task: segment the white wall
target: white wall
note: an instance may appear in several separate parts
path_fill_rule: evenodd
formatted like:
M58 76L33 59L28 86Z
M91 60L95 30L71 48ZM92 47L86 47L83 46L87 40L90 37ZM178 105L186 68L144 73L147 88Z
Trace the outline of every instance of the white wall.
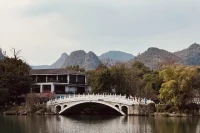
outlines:
M76 93L77 92L77 88L75 87L73 87L65 86L65 92L71 92Z

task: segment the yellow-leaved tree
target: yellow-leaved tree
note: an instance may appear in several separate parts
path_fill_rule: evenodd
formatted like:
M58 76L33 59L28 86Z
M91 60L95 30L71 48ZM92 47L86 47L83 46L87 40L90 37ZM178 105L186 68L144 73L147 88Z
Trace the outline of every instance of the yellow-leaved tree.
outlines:
M197 73L197 69L198 68L194 67L179 65L173 65L169 66L164 66L160 72L159 74L161 78L162 78L164 82L161 87L159 97L162 102L166 104L170 104L174 106L175 108L175 109L179 110L193 99L193 90L194 90L193 86L193 82L192 80L196 73Z

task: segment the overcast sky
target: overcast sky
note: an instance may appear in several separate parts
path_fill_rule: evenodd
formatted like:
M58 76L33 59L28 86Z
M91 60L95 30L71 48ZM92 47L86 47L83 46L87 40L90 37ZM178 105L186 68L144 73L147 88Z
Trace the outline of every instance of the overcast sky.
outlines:
M87 52L92 51L99 55L110 50L118 50L130 53L136 55L143 52L150 47L156 47L168 50L173 52L187 47L195 42L200 43L200 0L0 0L0 47L7 51L9 56L11 47L22 50L21 54L28 63L32 65L51 64L57 60L63 52L70 54L71 51L82 49Z

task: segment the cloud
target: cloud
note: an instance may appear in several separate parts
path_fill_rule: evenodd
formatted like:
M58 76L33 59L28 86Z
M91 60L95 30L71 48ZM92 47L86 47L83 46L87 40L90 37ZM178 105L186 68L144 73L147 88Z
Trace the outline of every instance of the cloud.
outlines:
M24 55L29 63L34 64L50 64L54 62L62 52L67 52L69 53L74 50L83 49L87 51L91 50L99 55L108 50L121 50L135 54L143 51L151 46L155 46L174 51L180 48L180 46L185 47L196 41L198 42L200 31L200 18L198 17L200 13L200 0L195 0L191 1L185 0L125 0L60 0L22 0L15 2L11 2L11 0L7 0L7 2L0 2L0 15L2 16L0 20L0 43L3 48L9 49L9 46L15 47L24 51Z
M94 2L95 0L92 2L87 1L87 2L76 0L70 1L58 0L51 3L46 4L41 4L33 7L26 11L28 17L33 16L37 16L46 14L54 12L58 14L61 18L60 22L61 24L61 29L63 29L63 32L70 31L70 33L68 36L75 37L80 36L80 33L82 37L99 36L110 36L117 37L121 36L130 37L146 36L160 34L165 34L166 32L170 32L178 30L199 22L199 20L193 21L193 18L198 16L200 12L197 5L200 5L200 2L182 1L170 1L154 2L150 1L145 4L144 3L138 6L138 4L134 5L134 4L120 6L113 1L112 5L106 3L105 1L101 2L98 1Z

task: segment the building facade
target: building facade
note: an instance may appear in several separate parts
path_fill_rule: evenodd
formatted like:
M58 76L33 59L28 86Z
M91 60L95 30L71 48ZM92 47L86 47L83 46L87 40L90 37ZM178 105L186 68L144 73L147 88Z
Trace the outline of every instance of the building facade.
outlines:
M83 73L70 70L62 69L34 69L36 70L31 70L31 75L34 81L35 81L35 85L33 86L31 91L37 93L53 92L54 93L57 95L72 94L80 94L87 93L90 91L87 86L87 83L85 74Z

